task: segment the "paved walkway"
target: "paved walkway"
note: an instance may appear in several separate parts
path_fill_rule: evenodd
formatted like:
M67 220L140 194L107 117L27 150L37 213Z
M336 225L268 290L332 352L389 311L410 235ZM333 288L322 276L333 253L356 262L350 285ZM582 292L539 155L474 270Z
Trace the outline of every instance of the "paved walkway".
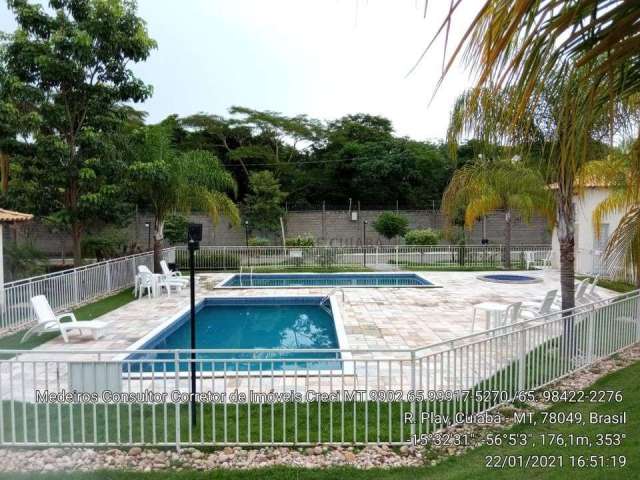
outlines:
M539 283L520 285L508 285L479 281L477 272L423 272L423 276L443 288L344 288L344 302L340 293L336 294L350 350L409 350L456 338L471 333L473 306L486 301L505 303L540 300L549 289L559 289L559 273L551 271L532 273L543 280ZM101 317L109 326L107 335L97 340L72 334L66 345L60 336L19 357L31 364L0 362L0 383L22 389L26 385L25 399L31 397L35 386L41 388L54 377L56 384L48 387L58 390L68 385L67 361L96 361L98 357L88 351L104 351L99 360L113 359L113 350L123 351L171 317L189 307L188 289L180 293L153 299L145 298L134 301ZM407 388L410 371L408 354L355 354L350 364L356 375L349 378L352 388L375 381L380 388ZM196 298L230 296L234 297L326 295L333 288L221 289L214 287L229 274L202 274L197 277ZM463 372L460 365L444 365L444 359L434 360L432 365L427 365L440 382L451 385L451 375L455 385L468 386L479 378L481 368L487 374L505 365L491 365L471 357L469 352L468 368ZM260 389L275 390L290 388L295 381L295 389L304 389L317 380L318 388L337 388L346 375L330 377L317 375L310 380L308 375L301 381L283 378L287 375L280 372L276 383L261 385ZM245 377L236 376L217 386L218 379L205 380L211 389L250 388ZM153 379L132 386L130 380L126 389L167 388ZM601 298L614 297L614 293L598 287L597 293ZM5 388L0 393L1 398L13 398L17 394ZM393 358L394 363L380 364L379 358ZM184 378L180 382L180 389L188 387ZM82 375L93 376L90 370ZM478 326L483 327L484 323L481 318ZM497 346L509 349L509 345Z
M341 295L337 293L350 349L412 349L470 334L474 305L484 302L510 303L520 301L538 301L549 289L559 289L559 273L554 271L532 273L543 280L540 284L508 285L477 280L478 272L421 272L420 274L442 288L344 288L344 303ZM188 288L179 293L152 299L144 298L130 303L104 315L99 319L109 324L108 334L98 340L71 334L66 345L60 336L40 346L35 351L60 350L71 351L102 350L125 350L152 330L189 305ZM300 288L222 289L213 288L230 274L202 274L197 276L196 298L229 296L233 297L325 295L334 288ZM611 297L616 293L598 287L596 291L601 298ZM480 318L480 328L485 324Z

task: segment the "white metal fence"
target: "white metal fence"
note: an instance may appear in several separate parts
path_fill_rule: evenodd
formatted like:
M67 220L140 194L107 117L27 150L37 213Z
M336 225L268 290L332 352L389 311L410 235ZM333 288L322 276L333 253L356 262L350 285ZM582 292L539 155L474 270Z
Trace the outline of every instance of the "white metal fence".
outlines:
M41 294L46 295L54 311L61 311L90 302L133 285L138 265L146 265L150 267L153 261L153 253L147 252L92 264L89 265L7 283L0 287L0 332L17 329L29 324L35 320L30 303L30 297Z
M502 245L468 246L407 246L398 246L332 247L328 246L308 247L284 247L280 246L258 247L248 247L238 246L230 247L202 246L195 256L196 268L200 270L235 270L246 267L258 270L320 268L362 268L385 269L437 268L447 269L499 267L502 263L503 249ZM537 246L515 246L511 248L511 259L514 267L526 267L527 252L532 252L538 265L542 265L551 248L546 245ZM187 266L188 253L185 247L176 247L176 263L181 269Z
M197 402L189 403L191 352L187 350L139 351L132 357L131 352L0 351L0 445L69 445L264 445L347 444L428 442L434 432L515 399L528 400L532 391L640 341L640 291L566 311L482 332L414 350L199 350L195 352Z

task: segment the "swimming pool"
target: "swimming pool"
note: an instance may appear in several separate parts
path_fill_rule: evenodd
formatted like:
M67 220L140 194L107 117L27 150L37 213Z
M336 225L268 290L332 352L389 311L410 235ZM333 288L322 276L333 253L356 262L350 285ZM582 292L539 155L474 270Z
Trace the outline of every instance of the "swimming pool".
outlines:
M513 284L525 284L538 283L542 282L542 279L532 276L527 275L511 274L489 274L478 276L477 278L484 281L496 283Z
M436 287L432 283L420 276L413 273L342 273L320 274L259 274L243 273L233 275L222 283L218 287L233 288L262 288L328 287Z
M199 353L196 358L197 369L201 371L249 371L295 369L335 369L340 367L340 353L335 351L347 342L341 320L337 326L332 306L325 297L306 296L302 297L211 298L203 299L196 307L196 348L225 351ZM190 316L188 310L150 334L133 347L138 351L127 356L123 365L124 372L175 372L177 364L179 371L189 371L189 362L179 360L190 358L188 352L181 352L177 362L173 350L190 349Z

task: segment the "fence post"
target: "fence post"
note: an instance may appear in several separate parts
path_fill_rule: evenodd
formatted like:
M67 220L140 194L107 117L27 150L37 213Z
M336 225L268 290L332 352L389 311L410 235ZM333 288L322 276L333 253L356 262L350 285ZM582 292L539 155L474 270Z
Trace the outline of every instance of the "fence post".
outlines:
M107 292L111 292L113 290L112 289L111 269L109 260L107 260L105 265L106 273Z
M396 245L395 254L395 263L397 269L398 267L399 263L399 247L400 246Z
M526 382L525 375L526 377L526 357L527 353L526 346L526 331L525 326L521 326L519 337L518 348L518 392L522 392L525 390Z
M78 270L74 268L72 277L73 279L73 287L74 301L74 305L78 305L79 303L79 296L78 275Z
M175 407L176 441L176 450L179 451L181 450L181 426L180 415L181 411L180 406L180 402L175 402ZM180 381L179 358L179 353L176 349L174 352L174 359L175 381L175 390L180 392Z
M416 354L415 350L411 350L411 393L412 397L411 402L411 415L412 421L410 426L411 442L416 433L416 417L415 419L416 411L416 364Z
M588 314L588 327L587 350L587 365L594 361L595 356L594 353L595 329L595 316L596 314L595 309L595 305L592 305L591 310Z

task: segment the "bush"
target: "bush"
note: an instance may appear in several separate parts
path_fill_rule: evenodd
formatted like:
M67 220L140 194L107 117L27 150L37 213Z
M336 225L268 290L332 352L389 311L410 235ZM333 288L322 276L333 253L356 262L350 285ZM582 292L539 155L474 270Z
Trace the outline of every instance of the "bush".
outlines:
M224 253L216 251L198 250L195 254L195 266L196 270L237 270L240 266L240 259L238 255L230 252ZM188 269L188 252L185 250L178 250L176 253L176 264L179 269Z
M30 277L42 274L46 272L47 258L45 254L34 246L32 243L18 244L14 242L8 242L5 247L5 251L7 270L7 281Z
M315 245L315 241L313 237L309 235L305 236L299 236L295 238L290 238L286 239L286 247L312 247Z
M178 214L170 214L165 218L164 233L164 238L168 241L170 245L183 244L187 243L187 229L189 221L185 216Z
M377 233L383 236L389 240L397 236L403 236L406 232L408 228L408 221L404 216L390 212L384 212L374 221L373 226Z
M420 246L437 245L441 237L440 232L430 229L415 229L407 232L404 236L405 243L408 245L416 245Z
M321 249L318 255L318 262L320 266L325 267L330 267L337 261L337 256L334 249Z
M82 248L83 256L88 257L95 257L98 262L109 258L119 257L126 251L127 243L127 235L123 230L112 228L106 228L95 234L87 235L82 241Z
M270 246L272 242L267 238L263 237L254 236L254 237L249 238L248 242L249 246L254 247L261 247Z

